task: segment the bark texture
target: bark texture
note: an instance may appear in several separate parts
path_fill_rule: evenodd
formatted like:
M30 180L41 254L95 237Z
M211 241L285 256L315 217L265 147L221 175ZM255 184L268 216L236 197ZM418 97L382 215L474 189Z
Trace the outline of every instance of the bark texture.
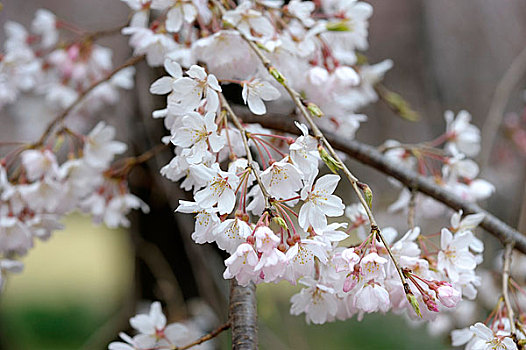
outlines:
M253 350L258 348L257 335L257 317L256 294L256 286L252 283L246 287L239 286L234 278L231 282L230 307L229 311L232 328L232 349L237 350Z

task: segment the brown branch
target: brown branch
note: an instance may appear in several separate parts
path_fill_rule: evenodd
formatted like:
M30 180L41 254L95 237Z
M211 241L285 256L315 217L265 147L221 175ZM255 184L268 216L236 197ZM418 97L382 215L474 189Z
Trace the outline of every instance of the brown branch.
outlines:
M103 83L109 80L116 74L123 69L134 65L138 63L143 60L145 56L143 55L141 56L136 56L129 59L123 64L112 71L105 77L102 79L97 81L91 85L79 95L75 101L71 104L61 113L52 121L51 121L38 141L32 145L32 148L37 148L43 145L46 140L51 134L57 125L61 123L84 99L88 94L98 86Z
M175 348L172 350L185 350L202 343L212 339L216 337L224 331L229 329L231 327L231 323L230 321L220 326L216 329L193 342L184 346Z
M326 138L336 149L345 153L349 156L364 164L374 168L384 174L392 177L398 180L405 185L431 197L454 210L463 210L464 214L482 213L486 215L480 225L480 226L497 238L504 244L510 242L514 242L514 247L518 250L526 254L526 237L522 234L490 213L481 208L476 204L464 200L448 190L437 185L434 181L394 163L373 147L355 140L351 140L325 132ZM252 117L243 116L245 122L256 122L265 127L280 131L299 135L299 130L293 125L292 121L288 122L283 118L272 118L272 116L260 117Z
M232 350L254 350L258 348L257 337L257 318L256 295L256 286L252 283L246 287L239 286L234 278L231 282L231 290L229 312L232 325Z

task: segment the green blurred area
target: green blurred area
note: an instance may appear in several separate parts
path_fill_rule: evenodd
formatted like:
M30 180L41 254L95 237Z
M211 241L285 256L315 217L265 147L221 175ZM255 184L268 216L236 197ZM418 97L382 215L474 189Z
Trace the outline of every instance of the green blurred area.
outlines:
M293 316L289 314L290 304L289 299L299 288L283 282L278 285L266 285L258 286L258 314L260 318L260 349L293 349L312 350L316 349L333 350L339 349L356 350L382 349L411 350L421 349L432 350L450 349L449 345L445 343L444 339L431 337L426 330L425 324L418 327L411 327L403 317L392 314L377 314L365 315L363 320L359 321L355 318L345 321L338 321L321 325L308 325L303 315L299 316Z
M9 350L80 350L91 337L109 324L133 286L133 257L127 232L93 226L88 219L80 216L71 216L65 222L66 230L57 233L47 242L39 242L24 260L26 266L22 275L11 275L0 303L0 332L4 347ZM352 320L321 325L307 325L303 316L293 316L289 314L290 305L289 299L300 287L284 283L258 286L258 311L260 326L259 335L260 349L266 350L289 349L423 349L436 350L450 348L440 339L431 337L423 326L414 329L401 317L390 314L366 315L363 321ZM230 349L228 334L223 334L217 342L218 348ZM109 328L110 336L116 336L121 329Z

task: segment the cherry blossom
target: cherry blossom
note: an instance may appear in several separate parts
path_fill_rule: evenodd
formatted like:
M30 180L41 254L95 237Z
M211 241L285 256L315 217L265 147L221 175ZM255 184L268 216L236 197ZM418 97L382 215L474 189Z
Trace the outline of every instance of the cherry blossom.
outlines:
M245 103L248 103L248 106L252 113L259 115L262 115L266 113L266 108L262 100L268 101L277 100L280 96L279 91L268 82L257 79L253 79L243 84L242 96Z
M340 179L339 175L330 174L320 177L314 185L310 180L310 184L303 189L301 193L301 197L304 203L300 210L298 220L300 226L306 230L312 225L315 231L325 228L327 224L326 216L342 216L345 207L340 198L332 194L334 191Z

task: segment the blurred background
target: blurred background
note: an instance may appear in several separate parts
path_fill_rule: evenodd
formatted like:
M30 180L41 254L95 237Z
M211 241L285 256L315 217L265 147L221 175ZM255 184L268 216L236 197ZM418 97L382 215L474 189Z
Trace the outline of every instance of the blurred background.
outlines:
M212 246L196 246L189 237L194 222L190 216L172 215L176 204L187 196L174 184L158 176L158 169L170 160L168 151L132 173L132 190L151 206L152 212L147 216L134 213L130 232L93 226L87 217L73 215L65 221L66 230L57 232L48 242L39 242L24 260L26 270L20 275L12 275L0 300L0 348L11 350L47 350L104 349L120 330L127 330L129 317L142 307L143 300L162 300L172 322L191 315L200 318L211 327L226 318L228 282L222 280L223 257ZM369 37L370 49L365 53L372 64L391 57L395 66L386 76L385 85L403 96L422 117L416 124L396 117L382 101L362 111L370 118L358 131L356 139L376 145L391 137L403 142L417 142L432 139L445 129L444 110L468 110L483 134L483 152L478 160L483 170L482 177L495 184L497 191L484 206L511 225L518 227L524 200L526 142L516 135L518 125L524 128L524 89L526 66L526 2L519 0L430 0L426 1L408 0L388 1L370 1L374 8ZM352 320L319 326L306 325L303 317L289 316L289 298L299 288L281 284L258 286L260 347L266 349L448 349L450 344L447 333L432 337L426 329L434 327L409 325L403 318L391 314L366 316L363 321ZM126 22L129 7L117 0L4 0L0 18L0 25L11 19L28 27L37 8L47 8L58 16L89 30L113 28ZM161 104L147 93L148 86L160 73L138 66L137 89L124 95L118 106L99 116L119 129L119 138L131 144L130 152L139 153L157 143L164 132L161 121L151 119L150 112ZM38 137L54 113L42 109L40 102L26 99L23 108L6 108L0 115L0 140L31 141ZM351 161L353 171L382 196L376 196L375 209L383 226L394 226L401 232L406 230L405 220L383 211L398 196L383 176ZM113 48L115 67L131 55L124 36L101 39L99 44ZM426 222L430 230L449 224L448 215ZM491 238L485 243L489 256L499 247ZM228 335L224 334L216 343L219 348L228 348ZM355 200L349 195L347 205Z

